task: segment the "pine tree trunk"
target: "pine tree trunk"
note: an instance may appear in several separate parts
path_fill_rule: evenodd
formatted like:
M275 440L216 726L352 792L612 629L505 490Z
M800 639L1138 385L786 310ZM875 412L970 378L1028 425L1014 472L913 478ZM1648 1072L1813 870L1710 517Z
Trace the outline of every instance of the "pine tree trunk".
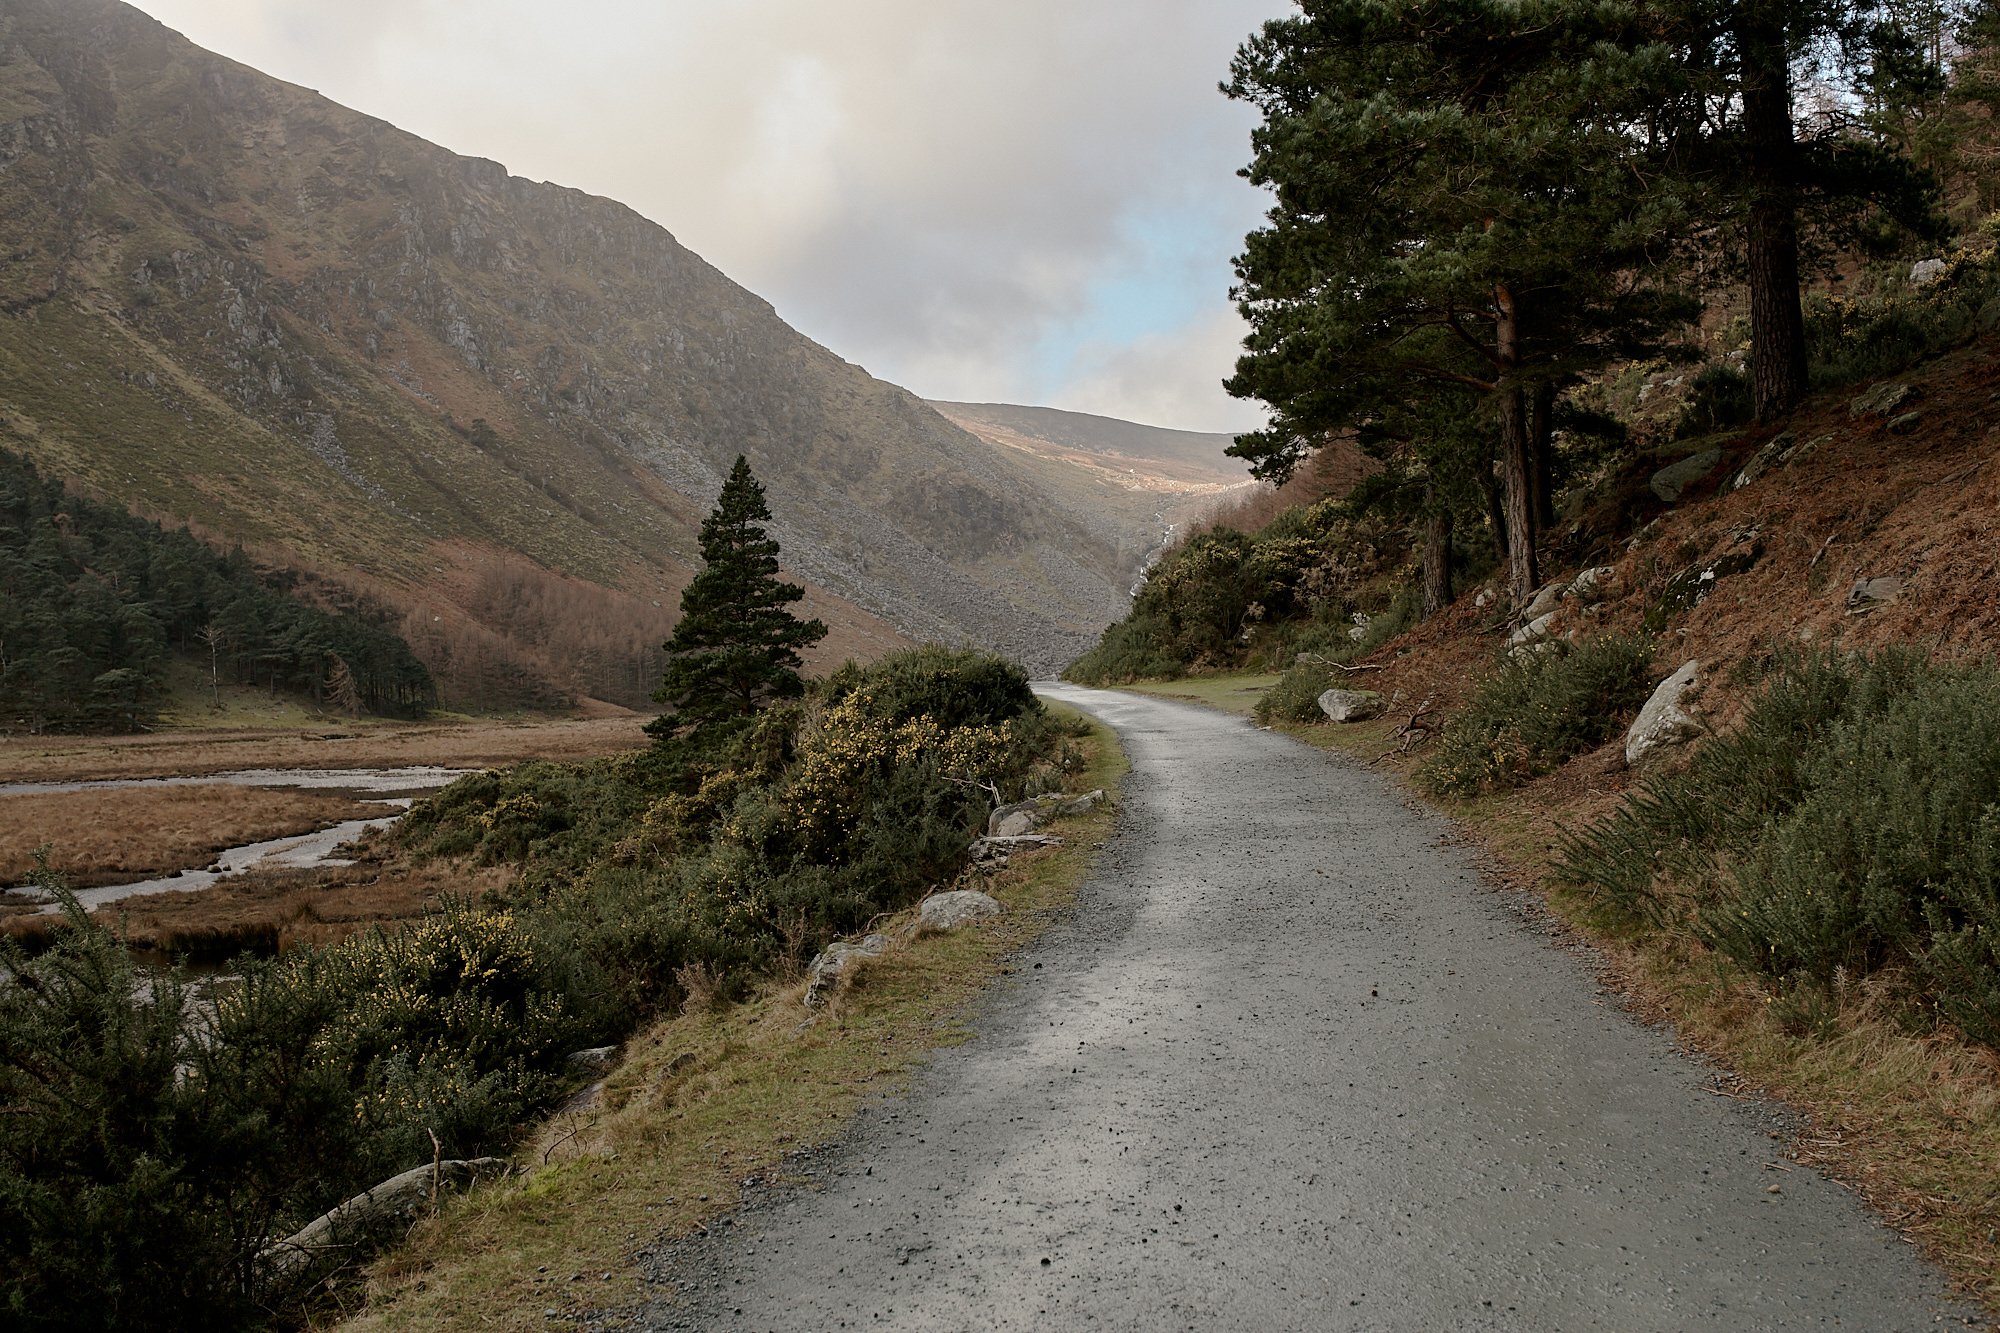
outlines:
M1747 4L1734 32L1742 65L1742 114L1747 146L1746 177L1750 192L1746 248L1752 334L1751 368L1757 421L1766 422L1786 415L1805 398L1808 379L1805 333L1800 292L1799 242L1795 193L1796 150L1787 49L1782 27Z
M1526 605L1540 582L1536 550L1538 532L1534 500L1532 427L1528 401L1515 376L1521 361L1520 312L1512 292L1504 283L1495 287L1496 312L1496 352L1502 364L1502 386L1499 393L1501 435L1500 468L1507 534L1508 584L1510 603L1517 609Z
M1433 497L1432 506L1425 519L1423 558L1424 593L1423 618L1427 620L1444 610L1454 600L1452 556L1453 514Z

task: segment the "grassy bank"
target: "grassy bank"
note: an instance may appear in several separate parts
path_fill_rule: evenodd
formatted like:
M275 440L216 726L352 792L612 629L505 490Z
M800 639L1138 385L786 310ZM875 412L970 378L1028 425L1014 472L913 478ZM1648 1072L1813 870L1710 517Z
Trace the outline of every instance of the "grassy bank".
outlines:
M1842 974L1831 986L1778 987L1682 930L1656 928L1606 911L1600 896L1563 882L1562 832L1595 822L1617 806L1618 739L1559 772L1464 799L1435 798L1415 781L1432 745L1404 749L1398 716L1345 726L1279 723L1276 728L1305 742L1373 766L1437 805L1476 835L1508 882L1538 891L1563 923L1598 948L1606 977L1641 1020L1670 1024L1683 1046L1723 1065L1722 1095L1773 1097L1801 1113L1801 1128L1789 1148L1790 1160L1819 1169L1869 1201L1884 1218L1990 1308L2000 1312L2000 1054L1941 1033L1936 1022L1913 1022L1907 975ZM1272 677L1225 675L1140 685L1141 691L1251 714Z
M801 979L773 980L741 1004L701 1007L657 1023L630 1040L596 1107L552 1117L516 1158L519 1175L449 1205L369 1270L366 1308L340 1326L347 1330L545 1329L550 1308L573 1320L644 1298L638 1256L694 1232L738 1203L745 1179L784 1180L789 1155L832 1142L863 1103L897 1093L930 1052L966 1039L976 998L1071 905L1115 817L1103 810L1059 825L1063 848L1015 860L988 888L1008 908L1007 915L948 935L915 937L865 969L818 1018L803 1006ZM1108 730L1094 726L1080 786L1116 792L1126 764ZM886 924L891 930L914 915L905 911Z

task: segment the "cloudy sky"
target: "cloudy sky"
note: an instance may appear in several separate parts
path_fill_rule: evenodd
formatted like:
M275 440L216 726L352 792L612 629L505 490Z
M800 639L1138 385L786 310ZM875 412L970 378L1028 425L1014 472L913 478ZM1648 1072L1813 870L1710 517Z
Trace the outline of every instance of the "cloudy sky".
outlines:
M517 173L614 197L647 214L834 351L928 397L1039 403L1192 429L1245 430L1259 413L1221 392L1243 331L1227 299L1230 258L1262 212L1261 197L1233 174L1247 159L1252 113L1215 92L1236 46L1285 0L533 0L138 0L139 6L201 44L465 153L499 160Z

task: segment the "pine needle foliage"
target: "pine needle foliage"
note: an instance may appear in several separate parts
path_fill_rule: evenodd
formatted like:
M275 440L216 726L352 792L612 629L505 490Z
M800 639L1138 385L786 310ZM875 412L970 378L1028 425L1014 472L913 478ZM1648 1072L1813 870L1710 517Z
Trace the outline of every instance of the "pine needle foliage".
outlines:
M789 608L804 597L803 588L779 579L779 544L765 531L771 517L762 485L754 478L746 458L740 455L699 535L704 567L682 594L680 619L665 647L669 659L655 699L669 709L647 729L661 738L747 720L772 700L799 697L803 692L801 651L824 639L828 628L818 620L800 620Z

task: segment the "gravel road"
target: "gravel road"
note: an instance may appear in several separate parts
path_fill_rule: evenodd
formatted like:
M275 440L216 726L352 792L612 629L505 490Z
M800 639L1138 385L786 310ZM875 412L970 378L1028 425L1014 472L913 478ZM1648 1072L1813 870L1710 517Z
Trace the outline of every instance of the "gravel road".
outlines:
M767 1190L710 1235L658 1255L652 1275L670 1295L636 1314L648 1329L1584 1330L1903 1330L1977 1322L1915 1253L1836 1185L1780 1156L1783 1120L1769 1107L1716 1095L1710 1074L1618 1009L1593 980L1588 958L1566 948L1516 900L1487 886L1442 819L1411 809L1382 778L1221 713L1122 694L1051 687L1116 727L1133 760L1122 820L1078 909L985 1005L973 1041L939 1056L910 1094L868 1111L842 1144L810 1165L814 1186Z

